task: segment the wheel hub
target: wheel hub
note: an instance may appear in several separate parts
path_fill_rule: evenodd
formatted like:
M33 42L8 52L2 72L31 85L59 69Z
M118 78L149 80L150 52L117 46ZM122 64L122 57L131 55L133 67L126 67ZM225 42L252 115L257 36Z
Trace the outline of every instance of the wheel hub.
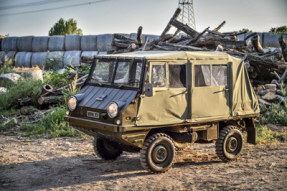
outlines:
M162 145L159 145L155 147L153 151L152 155L154 162L158 163L162 163L167 157L167 152L166 148Z
M228 153L229 152L233 152L237 149L238 145L238 142L236 138L232 136L233 137L229 137L226 143Z

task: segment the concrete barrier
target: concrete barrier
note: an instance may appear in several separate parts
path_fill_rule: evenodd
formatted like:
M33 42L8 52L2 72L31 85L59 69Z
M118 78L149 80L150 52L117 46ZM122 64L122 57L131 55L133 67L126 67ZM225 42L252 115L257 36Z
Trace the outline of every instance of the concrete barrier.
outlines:
M49 38L48 45L48 49L50 52L59 51L64 51L65 49L65 36L52 36L50 37Z
M64 66L70 65L77 66L81 63L80 62L81 51L66 51L64 55Z
M32 52L19 52L16 54L15 61L15 66L18 67L26 67L30 68L31 66L31 62Z
M32 52L32 43L34 36L25 36L21 37L18 37L17 42L17 51L20 52Z
M40 37L35 37L33 38L32 47L32 51L35 52L46 52L48 49L48 45L49 37L47 36L38 36Z
M65 49L66 51L81 50L81 36L79 35L66 35L65 40Z

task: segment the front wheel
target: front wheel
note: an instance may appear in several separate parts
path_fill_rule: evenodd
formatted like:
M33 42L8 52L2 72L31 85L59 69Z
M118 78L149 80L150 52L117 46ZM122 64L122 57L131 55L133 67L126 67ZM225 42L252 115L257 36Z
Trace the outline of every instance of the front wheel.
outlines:
M107 141L97 137L94 137L94 144L93 144L96 155L105 160L114 160L119 157L122 153L122 150L118 148L117 148L112 145Z
M243 148L243 136L240 130L236 127L231 126L227 126L220 130L220 134L218 139L216 142L216 152L218 156L221 160L225 162L232 161L236 160L240 155Z
M140 152L140 158L141 164L143 168L153 173L162 173L167 171L172 165L175 158L175 147L172 138L167 135L163 133L158 133L153 135L152 135L145 140L143 147Z

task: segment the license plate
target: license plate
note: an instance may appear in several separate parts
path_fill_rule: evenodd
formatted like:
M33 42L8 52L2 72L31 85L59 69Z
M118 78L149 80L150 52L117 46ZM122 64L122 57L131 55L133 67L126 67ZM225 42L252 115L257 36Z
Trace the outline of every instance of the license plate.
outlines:
M99 113L98 112L94 112L88 111L87 113L87 117L95 118L99 118Z

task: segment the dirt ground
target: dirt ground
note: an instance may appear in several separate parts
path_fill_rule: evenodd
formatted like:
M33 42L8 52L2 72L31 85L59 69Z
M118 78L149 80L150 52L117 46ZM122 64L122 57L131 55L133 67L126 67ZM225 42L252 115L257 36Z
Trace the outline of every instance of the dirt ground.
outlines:
M287 143L282 143L275 145L259 145L255 146L246 144L241 158L235 162L229 163L224 163L219 160L215 153L214 143L201 145L197 144L192 145L183 151L177 153L177 159L172 169L163 174L156 175L148 173L142 169L139 158L139 154L135 153L125 153L115 161L102 161L94 155L91 139L73 138L43 139L31 139L0 135L0 190L94 190L228 190L252 190L256 189L271 190L287 190Z

